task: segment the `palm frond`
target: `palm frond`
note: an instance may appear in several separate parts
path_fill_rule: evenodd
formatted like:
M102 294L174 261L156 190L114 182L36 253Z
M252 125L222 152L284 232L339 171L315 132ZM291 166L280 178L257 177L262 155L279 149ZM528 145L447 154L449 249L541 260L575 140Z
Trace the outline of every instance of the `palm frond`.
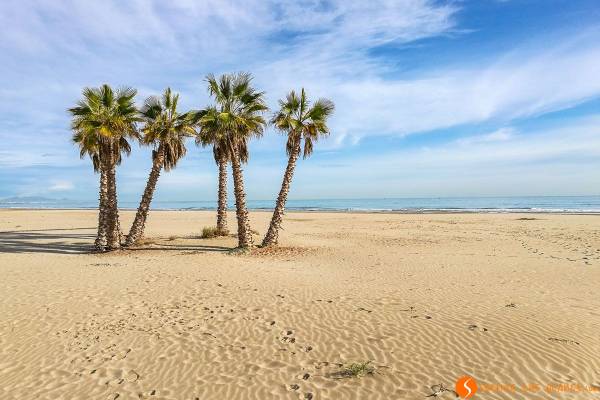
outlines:
M138 136L136 124L139 120L138 113L134 103L134 98L137 93L135 89L125 87L115 91L109 85L105 84L97 88L91 88L87 87L82 90L82 98L77 102L75 107L69 108L68 112L72 115L71 128L74 132L73 140L79 147L80 156L88 155L91 159L95 170L99 169L102 156L102 149L111 147L118 164L121 160L121 154L130 154L131 148L126 138ZM110 143L114 143L114 146L106 146Z
M140 111L144 123L141 130L143 134L142 143L150 146L154 146L153 157L154 159L158 154L156 149L160 149L163 155L163 167L167 171L175 167L178 162L186 153L185 141L187 137L196 136L195 124L200 117L196 112L190 112L181 114L177 111L177 107L179 95L173 93L171 89L167 87L161 97L151 96L144 100L144 105Z
M261 114L267 110L263 92L256 91L251 85L253 77L248 73L241 72L233 74L224 74L217 78L213 75L208 75L206 79L209 93L215 101L215 105L205 109L204 114L197 120L201 131L195 142L204 146L213 145L213 153L217 161L223 157L229 158L235 148L242 162L247 161L248 157L247 143L250 138L261 136L266 122Z
M288 136L286 144L286 152L289 156L301 150L301 141L304 140L304 147L302 152L303 158L307 158L312 154L314 147L314 143L321 137L329 135L329 128L327 124L328 118L333 114L334 108L334 103L327 99L320 99L312 105L308 99L304 88L302 88L299 95L293 90L288 93L285 98L279 100L279 104L280 108L273 114L270 120L271 124L282 133Z

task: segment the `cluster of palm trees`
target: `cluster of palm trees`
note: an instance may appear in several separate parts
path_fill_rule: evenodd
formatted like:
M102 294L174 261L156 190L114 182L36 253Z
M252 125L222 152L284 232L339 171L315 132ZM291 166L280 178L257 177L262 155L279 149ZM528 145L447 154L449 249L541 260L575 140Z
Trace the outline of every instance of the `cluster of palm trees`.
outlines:
M217 234L227 236L227 166L231 164L233 177L237 224L238 247L243 248L253 246L253 239L247 209L242 166L249 158L248 142L253 138L261 137L268 123L287 136L286 150L288 161L270 225L261 245L270 246L277 243L286 201L296 163L301 154L306 158L312 153L314 144L320 137L330 134L327 122L334 109L333 103L325 98L310 104L303 88L300 93L292 91L279 102L279 108L268 122L263 116L268 110L265 100L265 94L252 87L252 77L247 72L217 76L207 75L208 90L215 103L203 109L180 113L177 109L179 96L167 88L161 97L153 96L147 98L139 110L135 105L136 90L131 88L112 89L109 85L83 89L83 97L76 106L68 110L72 116L73 140L79 147L81 157L90 156L94 169L100 176L98 229L95 244L96 251L109 251L134 245L142 238L152 199L161 171L173 169L186 153L186 139L194 136L197 145L212 146L215 161L219 171L218 185ZM130 141L137 141L141 144L152 147L152 167L133 223L127 235L123 237L119 220L116 183L116 168L131 151Z

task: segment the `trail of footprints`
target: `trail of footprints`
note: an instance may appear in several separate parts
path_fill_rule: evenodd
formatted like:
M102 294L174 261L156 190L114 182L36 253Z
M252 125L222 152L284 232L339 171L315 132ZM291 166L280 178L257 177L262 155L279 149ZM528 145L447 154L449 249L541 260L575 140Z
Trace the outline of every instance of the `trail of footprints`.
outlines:
M522 237L519 241L522 247L534 255L543 256L553 259L560 259L572 262L581 262L587 265L591 265L600 261L600 248L598 248L600 241L600 234L587 231L585 235L578 235L571 233L560 232L550 233L545 230L537 229L539 230L527 230L518 232ZM551 245L553 249L552 253L546 253L534 244L540 242L546 245Z
M112 364L128 357L134 351L129 347L121 348L114 343L104 344L119 341L118 337L129 331L144 332L158 340L170 335L181 335L189 332L215 339L219 337L206 329L206 322L227 322L237 310L222 304L208 306L194 300L183 299L171 304L142 302L143 308L129 306L117 307L114 314L110 315L91 314L84 322L76 323L73 327L56 332L56 336L65 339L65 354L74 354L69 363L75 370L74 375L80 379L92 378L103 385L115 388L115 392L109 395L109 399L127 398L119 389L120 385L143 381L142 372L132 368L124 370ZM299 343L294 329L287 328L282 330L274 320L266 320L246 309L247 314L241 317L245 320L265 324L269 329L265 332L276 332L277 341L284 345L279 351L287 351L291 354L308 353L314 349L312 345ZM164 395L156 389L151 388L137 393L139 399L153 398L159 394ZM291 390L300 392L307 399L312 399L314 393L301 391L298 384ZM304 383L310 378L310 374L304 373L298 379ZM220 347L233 346L225 344L214 344ZM277 295L281 299L285 299L284 295ZM195 294L190 299L199 298Z
M115 391L109 399L126 398L118 389L125 384L140 384L143 380L143 371L136 368L117 368L118 364L113 363L127 358L134 350L128 347L120 347L115 344L103 345L109 342L118 342L117 337L128 331L143 331L159 340L164 336L188 333L206 336L209 340L218 339L218 333L209 331L206 327L206 323L228 321L235 312L246 312L241 318L259 324L267 328L264 332L273 336L277 341L273 343L280 347L274 351L285 351L294 356L313 352L313 345L301 341L295 328L282 326L278 321L263 318L262 311L247 309L236 309L225 304L211 305L195 300L200 297L196 292L171 304L144 302L142 309L125 306L117 309L116 314L103 319L98 314L94 314L83 323L76 324L70 329L60 331L55 334L66 338L66 354L76 354L69 362L75 370L75 375L80 379L91 377L108 387L114 387ZM332 377L344 365L336 362L319 361L313 364L312 368L305 369L290 382L282 382L287 390L296 393L303 399L313 399L315 395L310 383L314 375ZM151 399L164 394L155 388L148 388L137 392L138 399ZM406 311L409 319L433 320L430 315L418 313L414 306L398 311ZM466 327L468 331L488 332L488 329L474 324ZM363 307L353 308L354 312L372 315L373 311ZM549 338L549 341L559 343L576 343L569 340ZM317 299L316 302L333 303L333 300L323 300ZM504 305L508 308L516 308L515 303ZM218 346L223 347L234 345L214 343ZM285 299L284 295L275 295L280 299ZM243 351L246 346L239 346Z
M293 348L304 353L308 353L314 349L311 345L301 345L297 344L295 333L294 329L285 329L279 332L279 336L277 338L281 343L289 345L297 345ZM287 390L300 393L303 399L313 399L313 392L309 391L302 391L301 389L304 383L310 379L311 374L305 372L295 377L297 381L286 386ZM288 351L293 355L297 352L293 350L288 350L284 348L279 350ZM275 327L276 323L273 320L270 325Z

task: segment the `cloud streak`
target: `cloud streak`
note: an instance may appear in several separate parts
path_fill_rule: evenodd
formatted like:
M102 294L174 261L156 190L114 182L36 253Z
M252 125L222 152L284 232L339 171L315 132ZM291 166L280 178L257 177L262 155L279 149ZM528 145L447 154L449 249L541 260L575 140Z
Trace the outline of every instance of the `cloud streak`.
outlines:
M597 194L596 184L598 177L597 170L600 157L600 116L595 116L566 121L551 129L539 129L523 134L510 126L491 134L496 136L498 132L511 132L500 140L478 140L466 141L459 139L409 150L388 151L383 154L338 158L338 166L322 160L298 167L299 180L303 181L305 189L296 196L310 198L320 194L324 197L334 196L334 190L340 198L357 196L359 191L378 190L384 197L409 196L416 190L424 195L439 195L440 191L449 195L541 195L552 186L554 194ZM334 180L338 183L333 190L324 185L308 185L311 177L319 173L324 183ZM479 139L490 138L490 133L473 137ZM355 166L368 166L368 168L359 168Z
M511 54L498 56L497 61L488 65L426 71L421 77L386 79L379 76L361 76L350 80L338 74L322 74L314 80L306 79L314 85L313 91L324 92L325 88L338 106L338 112L335 118L337 130L344 134L361 137L375 135L407 135L455 126L492 120L509 121L567 108L600 95L600 48L597 44L600 36L596 34L580 37L533 53L523 50L516 50ZM274 91L280 91L286 83L292 81L294 76L303 81L299 65L289 69L289 73L280 65L278 69L281 82ZM321 66L306 67L310 74L316 75ZM373 61L362 59L362 65L367 65ZM323 68L328 72L336 68ZM357 59L351 65L356 66Z

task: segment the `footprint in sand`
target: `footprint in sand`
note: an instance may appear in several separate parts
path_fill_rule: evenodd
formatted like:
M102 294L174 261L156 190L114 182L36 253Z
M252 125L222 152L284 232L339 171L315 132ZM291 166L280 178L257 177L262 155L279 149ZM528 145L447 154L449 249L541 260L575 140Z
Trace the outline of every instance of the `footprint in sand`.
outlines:
M125 379L129 382L131 383L135 382L140 379L140 375L135 371L134 370L130 370L127 374Z
M126 358L129 353L131 352L131 350L130 348L120 354L115 354L111 355L111 359L121 360Z
M293 335L295 335L294 334L293 330L285 330L280 333L282 336L278 339L283 343L295 343L296 339Z
M488 330L487 328L483 328L476 326L478 325L471 324L473 325L469 325L468 328L470 331L474 331L479 330L485 332L489 331Z
M421 318L428 319L426 320L432 319L432 317L428 315L421 316L417 315L412 315L411 318Z

